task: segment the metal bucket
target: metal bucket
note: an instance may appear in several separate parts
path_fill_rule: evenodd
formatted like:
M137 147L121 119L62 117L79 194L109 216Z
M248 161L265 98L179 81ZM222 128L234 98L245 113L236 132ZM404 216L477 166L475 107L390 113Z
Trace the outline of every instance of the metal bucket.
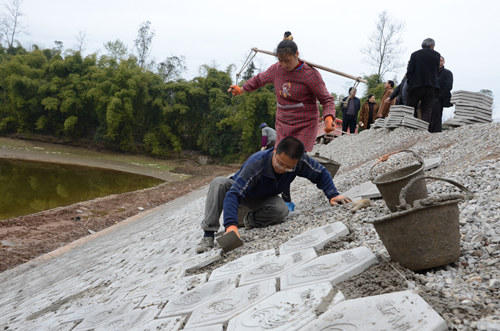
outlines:
M340 167L340 163L325 157L319 156L319 153L315 153L313 157L314 159L326 168L329 172L332 178L335 176Z
M424 161L413 150L401 150L381 157L370 169L369 176L372 183L376 185L382 196L388 208L393 212L397 211L397 206L399 202L399 195L402 188L412 179L420 176L424 176ZM389 156L401 152L407 152L412 153L414 157L418 160L419 164L416 164L393 170L375 177L373 173L372 174L373 169L378 163L388 161ZM409 203L413 203L415 200L427 197L427 188L425 182L421 182L414 187L408 194L407 198L406 198Z
M438 177L426 176L412 179L401 191L399 211L378 219L371 221L392 259L411 270L421 270L444 265L457 261L460 256L460 239L458 202L472 198L474 194L462 185L454 181ZM434 179L448 182L458 187L467 194L463 195L456 193L437 196L416 200L412 208L405 200L407 189L417 181L425 179Z

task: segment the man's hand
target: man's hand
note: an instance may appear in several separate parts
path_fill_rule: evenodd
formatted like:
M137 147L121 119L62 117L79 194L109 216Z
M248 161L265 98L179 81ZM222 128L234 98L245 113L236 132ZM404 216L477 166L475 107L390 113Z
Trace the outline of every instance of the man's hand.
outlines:
M241 95L242 93L240 86L236 85L231 85L229 89L228 88L228 92L231 92L233 96L237 95Z
M265 145L264 147L261 147L261 151L267 150L266 149Z
M235 232L238 237L240 238L240 233L239 235L238 227L234 225L230 225L230 226L226 228L225 233L234 232Z
M324 121L325 121L325 130L324 128L325 133L329 133L333 131L334 131L335 127L334 120L333 121L333 116L329 115L331 116L327 116Z
M339 204L346 204L351 202L353 201L349 198L341 195L337 195L339 196L334 197L331 199L330 200L330 204L333 206Z
M384 102L387 104L388 104L392 101L391 100L389 96L388 98L386 98Z

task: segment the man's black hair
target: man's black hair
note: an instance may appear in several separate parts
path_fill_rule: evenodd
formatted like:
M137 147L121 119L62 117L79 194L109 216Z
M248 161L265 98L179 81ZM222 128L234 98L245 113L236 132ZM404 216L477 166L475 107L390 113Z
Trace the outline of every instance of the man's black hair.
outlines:
M296 138L289 135L280 141L276 148L276 154L284 153L292 159L296 160L301 159L305 152L305 148L302 142Z
M387 81L391 86L393 89L395 84L394 83L394 81L390 80Z

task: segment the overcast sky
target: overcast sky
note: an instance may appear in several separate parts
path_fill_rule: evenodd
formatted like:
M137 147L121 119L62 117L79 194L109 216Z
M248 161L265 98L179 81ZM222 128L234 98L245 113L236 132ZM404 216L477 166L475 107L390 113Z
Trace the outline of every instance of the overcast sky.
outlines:
M423 39L430 37L436 41L436 48L446 59L446 67L452 71L454 76L453 90L477 91L487 89L493 91L495 97L500 97L499 41L500 29L500 0L452 0L384 1L365 0L351 1L279 1L159 0L22 0L23 24L27 33L19 38L25 48L35 43L42 47L53 47L55 40L62 41L65 49L76 48L78 32L86 32L85 54L97 52L104 53L104 42L120 39L128 46L130 52L134 52L134 41L141 23L149 20L155 33L152 49L152 58L159 61L173 55L185 55L188 71L183 78L190 79L199 74L199 67L204 64L215 65L222 70L232 63L239 70L252 47L273 51L281 39L284 31L290 30L298 46L301 58L356 76L374 73L375 69L369 66L360 50L367 45L369 37L374 30L380 13L385 10L392 18L406 24L402 39L403 52L399 60L406 64L412 52L419 49ZM353 81L327 72L320 71L329 91L344 95ZM264 69L276 61L272 56L259 53L254 60L257 67ZM392 79L395 75L400 81L406 70L402 69L386 75L385 79ZM495 118L500 118L498 100L495 104Z

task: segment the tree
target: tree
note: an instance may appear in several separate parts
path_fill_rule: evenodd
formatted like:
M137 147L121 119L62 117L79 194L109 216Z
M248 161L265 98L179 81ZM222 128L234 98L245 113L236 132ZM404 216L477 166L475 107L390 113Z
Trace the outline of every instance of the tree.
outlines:
M12 48L16 40L15 39L19 34L24 32L24 27L21 25L20 18L23 14L21 11L21 6L22 0L10 0L8 4L4 5L7 12L2 19L2 24L3 34L7 40L7 44L8 48Z
M398 57L403 50L401 46L402 42L401 35L404 30L404 24L393 19L388 15L386 10L379 14L379 19L375 30L369 38L369 42L367 46L360 51L366 55L368 63L376 68L378 74L382 79L386 73L395 69L404 66L398 61Z
M137 51L139 64L142 69L146 69L146 62L151 52L152 40L155 34L155 32L151 30L151 22L147 21L143 23L139 27L137 39L135 39L135 44Z
M253 61L252 61L247 68L242 77L245 81L250 79L251 78L255 75L256 68Z
M104 44L105 49L108 51L110 57L115 59L118 60L123 60L125 57L128 51L127 46L120 40L118 39L114 41L109 41Z
M85 45L87 37L86 32L84 31L79 31L79 33L77 37L77 42L75 46L76 50L77 51L81 53L85 50Z
M158 75L160 75L164 82L168 82L179 78L181 74L187 70L185 63L185 56L172 56L159 63L157 67L157 71Z

